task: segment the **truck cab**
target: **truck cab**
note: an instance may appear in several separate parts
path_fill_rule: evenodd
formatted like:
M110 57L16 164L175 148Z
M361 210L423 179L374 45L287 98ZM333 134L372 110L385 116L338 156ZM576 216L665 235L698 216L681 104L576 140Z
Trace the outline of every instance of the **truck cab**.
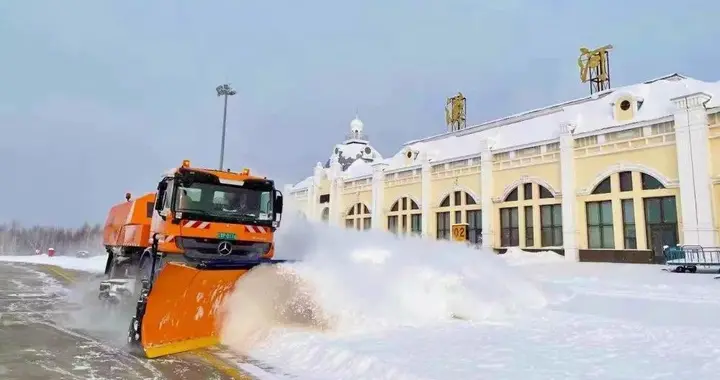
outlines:
M169 259L180 259L202 265L219 264L225 263L231 265L239 261L249 261L272 258L274 254L274 234L281 221L283 205L283 193L276 189L273 181L264 177L252 176L249 169L235 172L196 168L191 167L189 160L184 160L182 166L165 174L158 185L150 229L150 243L158 242L158 251Z

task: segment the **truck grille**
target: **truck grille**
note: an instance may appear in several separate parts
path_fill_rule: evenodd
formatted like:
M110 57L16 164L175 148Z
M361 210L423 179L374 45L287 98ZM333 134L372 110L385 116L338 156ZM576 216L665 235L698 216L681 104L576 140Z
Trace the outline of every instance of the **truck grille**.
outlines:
M218 251L218 246L223 240L218 239L202 238L180 237L176 239L178 247L185 251L185 256L189 258L200 259L216 259L224 257L231 258L256 259L266 254L271 249L271 243L263 242L237 241L229 241L232 251L228 254L221 255Z

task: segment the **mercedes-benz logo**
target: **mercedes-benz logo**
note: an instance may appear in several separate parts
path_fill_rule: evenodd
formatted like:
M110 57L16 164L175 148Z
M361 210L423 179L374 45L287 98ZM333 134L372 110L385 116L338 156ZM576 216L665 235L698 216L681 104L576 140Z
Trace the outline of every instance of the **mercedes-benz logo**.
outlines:
M233 249L231 243L227 241L221 241L218 245L217 250L218 254L222 256L226 256L231 254Z

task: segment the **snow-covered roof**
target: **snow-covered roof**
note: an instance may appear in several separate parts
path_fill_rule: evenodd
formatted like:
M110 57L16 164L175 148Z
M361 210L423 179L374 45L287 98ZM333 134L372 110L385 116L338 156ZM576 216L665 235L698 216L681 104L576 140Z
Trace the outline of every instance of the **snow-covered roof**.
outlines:
M675 106L672 99L702 92L711 96L711 100L705 105L709 108L720 107L720 82L705 82L675 73L632 85L610 89L586 97L532 110L471 126L459 131L445 133L408 142L394 155L383 160L378 152L376 161L388 164L387 170L395 170L409 165L407 157L409 151L412 158L425 154L435 162L479 154L481 141L488 138L493 142L493 151L510 149L516 147L531 146L538 143L553 141L558 138L561 123L572 122L576 127L574 133L578 135L589 134L613 127L657 120L672 116ZM634 99L639 107L634 112L634 116L631 120L617 121L613 116L615 100L627 97ZM352 178L366 175L372 172L370 165L359 165L356 172L354 162L348 168L353 167L353 171L347 171L345 176ZM346 147L341 144L344 155L356 156L360 147Z
M357 140L350 140L335 146L331 155L327 160L324 166L325 168L329 168L331 163L336 161L340 163L342 170L345 171L356 161L363 161L368 163L383 159L382 155L373 147L368 142Z
M305 189L309 188L311 183L312 183L312 176L310 176L299 182L293 185L291 190L298 190Z
M371 164L363 160L356 160L346 169L345 173L346 177L351 178L355 178L364 176L371 175L373 171Z
M675 106L671 99L700 92L704 92L710 95L720 94L720 82L704 82L675 73L641 83L607 90L590 96L532 110L468 127L460 131L441 134L409 142L387 162L390 169L406 166L405 154L409 150L425 153L435 161L445 160L478 154L480 142L487 138L493 140L493 150L501 150L554 140L558 137L560 123L571 122L576 125L575 134L584 134L628 124L661 119L672 115ZM615 100L626 96L632 97L641 104L632 120L616 121L613 115L613 104ZM710 108L720 106L720 97L715 97L706 105Z

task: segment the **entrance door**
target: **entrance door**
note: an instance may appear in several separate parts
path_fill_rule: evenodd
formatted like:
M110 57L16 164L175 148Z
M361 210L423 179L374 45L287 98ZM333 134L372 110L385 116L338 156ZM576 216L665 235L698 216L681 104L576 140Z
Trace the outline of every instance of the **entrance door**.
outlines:
M677 233L675 226L661 225L649 225L648 228L650 247L654 252L656 257L663 257L663 246L674 246L678 244Z
M678 244L677 208L674 195L666 197L644 198L647 240L648 247L653 250L656 256L663 256L663 246L674 246Z

